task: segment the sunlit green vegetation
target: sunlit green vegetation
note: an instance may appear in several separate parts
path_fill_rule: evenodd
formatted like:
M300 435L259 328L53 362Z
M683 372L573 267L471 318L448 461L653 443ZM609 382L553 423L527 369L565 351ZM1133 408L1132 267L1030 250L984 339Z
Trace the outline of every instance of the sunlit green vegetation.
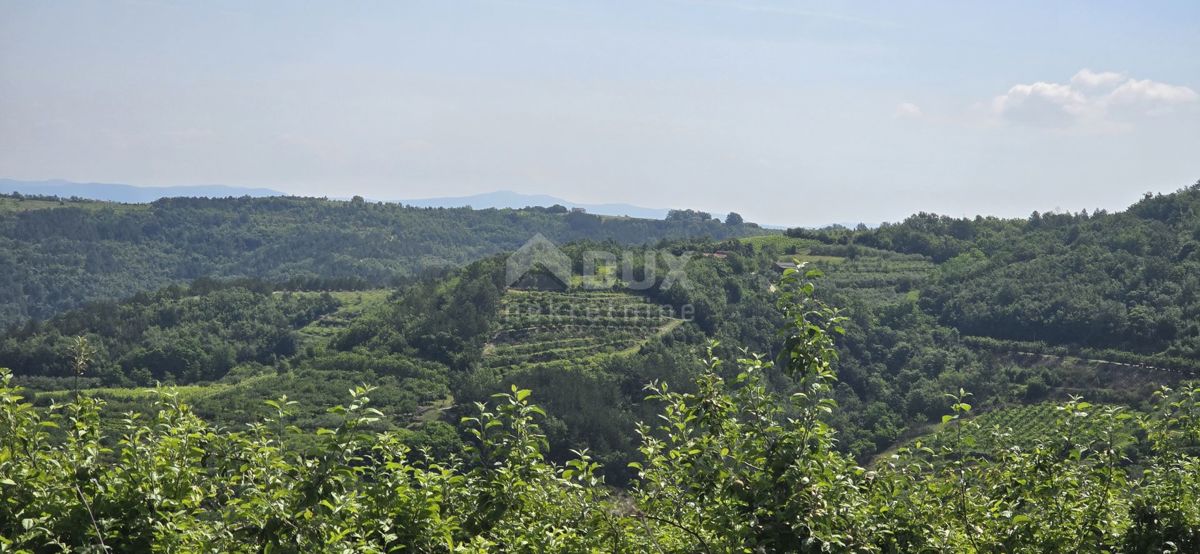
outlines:
M832 264L839 263L844 260L843 256L821 254L813 252L814 248L819 248L821 243L815 240L803 239L780 235L763 235L742 238L739 242L752 246L756 253L767 253L780 262L823 263Z
M336 336L350 325L352 321L361 316L369 310L376 309L395 292L391 289L373 289L357 291L332 291L327 293L338 302L338 308L331 313L326 314L302 327L298 331L303 338L326 342ZM301 296L308 295L317 295L325 293L295 293Z
M170 287L151 294L138 295L128 301L96 303L41 323L30 323L12 330L0 342L0 364L10 367L19 375L73 380L69 345L75 336L86 336L98 353L87 377L101 386L149 386L157 381L182 384L220 380L236 366L247 364L271 365L297 354L301 345L297 330L338 309L339 301L329 294L274 293L266 283L252 281L220 282L201 280L188 287Z
M1169 195L1149 195L1124 212L1034 213L1027 219L974 218L962 219L921 213L900 223L872 230L790 231L796 237L822 241L841 248L868 247L921 255L939 264L929 283L922 287L922 308L963 334L1097 351L1131 352L1163 359L1194 360L1200 358L1200 230L1200 183Z
M0 366L11 365L33 411L50 418L78 395L107 402L97 419L108 446L120 440L126 412L154 413L178 400L203 421L195 432L244 445L287 395L284 436L263 444L296 457L273 460L299 481L318 478L303 464L331 458L331 437L316 430L343 428L347 414L327 409L344 401L345 391L366 385L375 413L355 425L366 431L346 471L393 478L372 468L383 447L408 453L388 470L475 485L447 485L443 493L477 497L491 470L541 475L536 496L574 506L558 487L581 493L606 527L545 516L556 512L524 496L519 520L466 523L483 505L446 500L439 509L453 543L427 549L514 549L526 539L549 550L702 551L781 550L800 534L774 514L823 514L806 532L815 548L836 551L1171 551L1166 536L1184 553L1196 543L1194 503L1196 437L1186 430L1195 357L1185 351L1196 284L1184 274L1193 264L1194 220L1156 211L1158 203L1186 208L1195 190L1141 203L1126 214L1044 215L1026 221L960 220L924 215L878 229L793 230L792 234L728 239L673 238L654 245L670 256L689 259L686 285L625 291L617 266L601 266L599 275L556 284L540 277L506 288L504 255L387 284L360 276L286 273L277 281L203 279L13 327L0 340ZM485 443L457 424L499 393L501 405L536 417L538 439L522 448L539 468L478 469ZM775 304L781 294L813 308L789 270L778 285L785 259L825 272L815 298L842 307L844 319L814 311L838 356L794 336L780 346L779 326L795 331L795 311ZM347 520L292 495L287 506L309 509L319 528L279 516L314 537L343 540L366 519ZM377 498L369 509L353 500L370 494L347 480L332 503L361 510L401 510ZM550 522L566 542L500 532L493 526ZM619 242L580 241L562 246L578 273L589 250L622 251ZM662 285L668 267L636 248L634 274ZM1083 273L1028 274L1043 255L1077 265ZM784 361L799 348L803 359L829 369L814 381ZM1064 290L1111 307L1104 328ZM81 336L94 348L86 372L76 376L74 347ZM193 470L216 489L229 475L207 462ZM1179 251L1135 241L1114 244L1105 232L1176 243ZM1114 264L1104 277L1080 257L1097 251ZM414 544L371 535L350 550ZM1142 335L1106 343L1090 335L1114 329ZM674 223L704 227L711 219L686 215ZM163 405L155 381L177 384ZM1050 319L1071 328L1037 335ZM759 366L743 347L781 365ZM1006 305L989 296L999 289L1015 294ZM805 481L817 488L770 489ZM1164 384L1176 389L1156 399L1151 394ZM947 397L965 388L972 397Z
M78 199L59 199L54 197L28 196L5 194L0 194L0 213L24 212L26 211L65 208L77 208L87 210L102 210L133 211L147 209L147 205L137 204L126 204L94 200Z
M942 421L947 439L936 448L902 449L866 469L836 449L837 434L827 422L840 410L834 401L836 337L845 319L812 297L813 288L789 271L778 289L785 319L780 356L724 360L709 353L687 391L653 382L645 398L659 416L638 425L633 478L624 492L616 493L600 478L601 465L584 450L556 463L545 452L547 419L530 390L514 387L465 412L458 427L467 444L461 456L411 449L402 430L375 430L389 414L375 407L376 389L354 386L348 403L329 408L321 430L309 433L292 425L301 403L284 397L266 402L267 414L240 432L212 428L170 389L161 391L150 415L126 417L115 431L100 426L104 404L86 395L47 411L30 406L7 372L0 374L0 544L7 550L294 552L322 551L541 552L1193 552L1200 546L1200 388L1163 389L1149 415L1140 419L1120 410L1074 400L1058 405L1056 426L1026 448L985 450L969 435L978 428L965 394L956 395ZM1138 467L1127 465L1122 452L1128 443L1147 454ZM803 393L780 395L771 380Z
M1013 447L1028 449L1037 445L1067 439L1058 434L1067 431L1076 434L1070 440L1089 441L1099 441L1105 431L1102 418L1086 417L1107 410L1120 410L1129 416L1120 430L1123 436L1131 436L1137 429L1136 417L1143 415L1138 412L1110 405L1083 403L1075 403L1073 412L1063 404L1046 402L1034 404L1013 406L995 409L970 418L970 424L960 438L957 427L943 425L930 436L921 438L923 443L936 449L961 440L963 448L982 453L994 452ZM1116 447L1121 448L1133 443L1132 439L1125 439ZM1074 425L1067 425L1069 417L1080 420Z
M626 293L585 291L557 292L526 290L509 290L501 304L497 328L484 352L484 361L488 366L504 371L515 366L524 368L567 361L575 365L586 364L601 355L633 352L651 338L668 332L683 321L672 317L670 309L654 304L644 297Z

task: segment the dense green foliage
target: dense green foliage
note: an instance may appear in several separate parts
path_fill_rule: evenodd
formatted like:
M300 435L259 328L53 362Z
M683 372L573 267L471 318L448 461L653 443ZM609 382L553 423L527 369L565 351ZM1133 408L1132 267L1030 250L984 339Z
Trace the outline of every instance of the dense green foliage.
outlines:
M34 392L38 407L73 396L71 391L81 386L113 406L105 425L116 425L121 411L148 411L154 400L153 390L143 387L158 382L182 384L176 393L206 419L216 425L238 427L259 420L266 412L262 400L286 394L304 404L295 413L295 424L310 430L331 423L324 409L339 402L342 390L365 383L375 387L375 404L393 415L376 428L402 428L445 404L449 396L450 370L437 362L382 350L340 351L328 345L352 321L388 303L388 290L328 292L280 291L263 282L246 280L229 282L201 280L188 287L173 286L151 294L140 294L123 303L102 302L61 315L43 323L28 323L13 330L0 341L0 363L13 369L17 380ZM90 360L85 372L75 374L76 343L85 339ZM445 427L433 426L410 438L418 443L445 435ZM458 440L438 440L443 450L458 450Z
M860 245L923 255L940 264L930 283L922 287L922 307L962 333L994 338L1140 353L1166 367L1181 365L1194 367L1200 356L1200 221L1200 183L1170 195L1151 195L1122 213L1033 213L1026 221L991 218L959 219L922 213L895 225L885 225L876 230L790 231L794 236L809 236L853 250Z
M984 454L1008 447L1031 448L1055 437L1060 431L1062 419L1069 411L1064 405L1046 402L995 409L976 416L963 434L957 427L941 427L931 435L919 439L934 448L950 445L962 441L966 448ZM1100 440L1108 430L1099 419L1089 419L1071 427L1078 440ZM1134 443L1131 439L1114 445L1119 448L1127 447L1122 453L1127 463L1135 461L1140 457L1140 453L1128 448ZM1132 416L1138 413L1116 406L1086 404L1081 409L1078 401L1074 398L1076 409L1114 410L1119 409ZM1113 429L1130 438L1137 430L1136 421L1131 416L1124 425Z
M99 302L41 323L31 322L15 329L0 341L0 365L14 369L16 374L55 377L72 376L68 345L75 336L87 336L98 351L89 374L105 386L152 385L156 380L182 384L219 379L240 363L272 364L297 353L301 342L296 330L335 310L339 304L330 294L272 293L272 288L261 282L218 283L200 280L188 287L173 286L151 294L138 294L126 302Z
M614 495L597 476L597 464L582 452L562 465L546 461L541 409L531 404L529 390L514 388L479 406L460 423L471 444L462 457L436 458L408 448L396 433L367 431L385 414L371 407L371 389L356 387L348 406L329 409L337 424L310 436L317 447L306 453L288 447L300 430L290 425L296 405L285 398L269 402L273 414L244 431L225 432L212 429L169 389L160 392L156 413L149 417L130 416L110 435L99 424L103 403L86 395L44 412L29 406L6 372L0 380L0 542L5 550L296 552L481 551L562 552L752 552L756 551L949 552L1192 552L1200 545L1200 388L1163 389L1151 414L1138 419L1118 408L1099 408L1074 400L1063 405L1055 434L1032 445L981 452L968 447L972 408L960 394L942 421L957 439L936 449L904 450L868 468L838 452L828 418L840 409L831 397L835 387L836 336L845 319L812 297L813 286L787 271L778 295L785 319L782 347L772 361L750 355L735 361L709 356L690 393L659 383L649 387L650 399L662 418L639 426L639 457L628 495ZM1116 445L1134 440L1149 453L1141 469L1126 465ZM767 384L771 374L791 382L796 393L781 397ZM1075 433L1082 424L1098 432Z
M560 213L543 208L515 210L427 209L391 204L280 197L208 199L175 198L134 205L87 202L52 202L5 197L0 205L0 325L50 316L92 300L117 299L198 278L256 277L278 282L311 278L355 280L378 286L434 268L460 265L495 253L515 249L538 232L558 242L586 239L609 239L628 244L640 244L666 238L705 236L720 238L764 233L754 224L726 225L717 220L693 218L654 220L603 217L584 213Z
M1192 254L1200 225L1200 187L1191 187L1171 195L1149 196L1123 213L1035 214L1027 220L961 219L925 214L875 229L790 230L787 236L759 240L805 254L829 273L828 299L846 308L851 318L838 373L848 390L839 390L837 397L847 409L838 427L849 450L863 457L920 432L947 408L944 391L969 388L985 409L1085 393L1097 400L1141 408L1155 386L1175 383L1200 371L1200 357L1192 345L1198 335L1198 259Z
M674 240L657 245L678 256L697 251L687 266L688 285L629 292L609 269L599 291L573 281L567 290L508 290L504 285L504 258L489 258L444 276L412 282L390 297L385 291L267 293L271 287L261 283L200 283L182 304L173 299L180 291L142 296L144 305L118 306L117 313L177 313L178 326L127 334L128 344L107 345L104 325L56 329L60 321L92 322L92 308L51 320L32 335L10 334L1 362L13 367L24 385L40 391L39 404L64 397L72 382L31 376L66 375L67 342L75 334L87 334L100 348L84 386L122 386L164 375L168 382L189 383L175 369L198 364L227 348L222 337L188 329L186 321L205 322L211 314L186 310L248 294L213 294L223 288L255 290L262 307L282 302L323 302L320 318L272 319L281 327L257 331L262 337L285 336L301 345L290 354L243 358L226 374L215 374L183 394L211 423L237 426L262 416L261 400L283 394L304 400L300 426L310 429L327 420L320 410L337 402L336 392L360 381L380 387L374 396L389 414L388 425L418 429L454 449L438 419L452 419L470 404L515 385L540 391L551 460L564 461L577 449L589 448L610 483L623 484L633 475L624 466L636 456L636 423L656 417L643 398L644 384L657 379L681 390L691 390L697 370L694 360L708 340L719 340L721 357L737 357L736 345L773 354L780 316L772 301L773 262L798 259L826 270L822 298L847 308L846 334L838 338L840 383L832 396L846 408L829 420L842 434L837 447L863 463L902 440L923 432L950 408L944 392L970 387L982 410L1059 398L1085 390L1095 400L1141 407L1151 391L1182 377L1116 366L1106 369L1028 359L963 336L921 309L920 295L939 266L921 255L775 236L723 242ZM187 358L153 358L167 363L140 368L120 363L120 353L137 350L147 336L185 336ZM107 388L96 393L124 409L148 410L149 392ZM272 312L228 302L213 308L228 313L227 321L249 322ZM619 251L614 243L576 243L563 247L578 267L585 250ZM770 385L787 392L790 384L773 378ZM57 365L20 362L39 359L56 360ZM655 277L661 284L667 269L659 266ZM634 251L633 260L644 261L646 251Z

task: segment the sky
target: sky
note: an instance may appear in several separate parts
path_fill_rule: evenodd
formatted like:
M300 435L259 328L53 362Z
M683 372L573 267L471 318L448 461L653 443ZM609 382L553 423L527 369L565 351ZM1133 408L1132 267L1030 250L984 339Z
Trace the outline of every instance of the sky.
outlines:
M623 202L646 206L740 212L749 220L782 225L898 221L915 212L1022 217L1033 211L1120 210L1148 192L1171 192L1200 178L1200 2L817 2L754 0L654 0L586 2L527 0L345 2L179 1L0 1L0 177L157 185L219 184L268 187L301 195L398 199L465 195L500 190L553 195L581 203Z

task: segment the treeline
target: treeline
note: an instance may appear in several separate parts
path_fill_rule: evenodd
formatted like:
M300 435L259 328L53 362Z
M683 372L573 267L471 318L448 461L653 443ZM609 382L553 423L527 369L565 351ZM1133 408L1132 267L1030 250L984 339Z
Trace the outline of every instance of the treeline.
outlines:
M459 423L469 443L462 456L441 457L407 447L398 433L368 431L385 414L373 408L374 390L356 386L347 405L330 409L336 424L311 436L315 448L306 454L289 446L302 432L290 425L299 406L286 398L269 401L270 415L247 431L222 432L201 421L171 390L164 390L151 418L128 418L112 442L99 425L103 404L85 396L45 415L27 404L5 373L0 384L0 545L14 550L177 551L668 552L1193 552L1200 542L1200 389L1163 390L1152 416L1142 417L1076 400L1060 405L1057 430L1028 447L982 451L966 439L976 434L967 395L958 393L943 420L948 438L935 449L918 444L867 468L835 450L836 435L826 422L838 409L833 401L835 335L843 319L810 296L811 288L789 273L781 285L786 322L779 356L774 359L745 355L735 362L710 355L686 392L660 383L649 387L647 400L662 417L638 425L635 477L627 493L615 494L598 475L599 465L585 451L560 464L546 459L544 419L529 390L514 388L478 406ZM804 394L778 395L765 377L774 368ZM1126 465L1121 452L1131 444L1145 453L1138 468Z
M535 208L518 210L416 208L393 204L282 197L244 198L164 198L150 204L67 203L36 209L0 210L0 326L32 318L42 320L91 300L116 299L203 277L223 278L254 277L277 282L318 278L363 280L372 286L383 286L439 268L461 265L499 252L514 250L538 232L560 243L580 239L611 239L623 244L640 244L666 238L701 236L720 238L764 233L753 224L726 225L716 220L685 219L653 220L608 217Z

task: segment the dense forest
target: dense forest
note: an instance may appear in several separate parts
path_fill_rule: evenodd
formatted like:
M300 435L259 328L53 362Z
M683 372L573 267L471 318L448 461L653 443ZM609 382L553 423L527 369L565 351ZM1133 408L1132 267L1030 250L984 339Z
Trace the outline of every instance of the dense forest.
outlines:
M344 279L380 287L434 269L457 266L496 253L515 249L537 233L559 242L587 239L611 239L623 244L644 244L666 238L695 237L722 238L764 233L757 225L731 221L729 225L702 212L676 210L666 221L596 216L559 207L495 210L413 208L397 204L284 197L258 198L166 198L147 204L124 204L9 195L0 197L0 325L48 317L92 300L113 300L200 278L260 278L269 280Z
M273 364L297 353L301 343L296 330L337 309L339 303L330 295L276 293L264 283L249 281L224 283L200 279L188 287L172 286L154 293L140 293L125 302L97 302L42 323L30 322L7 334L0 346L0 359L9 368L37 368L30 373L50 377L71 377L71 341L78 336L90 337L95 354L89 377L106 386L147 386L159 381L183 384L214 380L225 376L235 365L248 363Z

